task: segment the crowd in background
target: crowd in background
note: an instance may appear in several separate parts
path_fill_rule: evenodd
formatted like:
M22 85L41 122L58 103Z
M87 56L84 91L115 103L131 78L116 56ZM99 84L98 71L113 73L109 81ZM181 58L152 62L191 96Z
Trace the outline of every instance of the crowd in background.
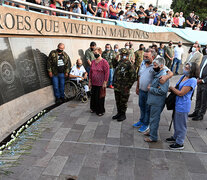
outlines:
M200 22L199 16L192 12L184 18L183 12L177 12L169 11L169 13L163 11L159 14L158 8L150 4L148 8L145 9L142 5L139 6L135 3L132 4L128 3L124 4L120 3L116 3L116 0L101 0L98 3L97 0L88 0L86 4L83 0L70 0L66 1L62 0L50 0L49 2L45 0L26 0L26 2L34 3L40 5L48 6L52 8L59 9L79 14L86 14L90 16L95 16L105 18L113 19L123 21L138 23L147 24L158 26L172 27L175 28L188 28L199 31L200 30L207 31L207 18ZM52 12L52 15L62 16L64 14ZM41 9L30 8L30 10L41 12ZM50 13L48 12L43 12L44 13ZM4 2L8 4L8 2ZM13 5L15 4L10 4Z

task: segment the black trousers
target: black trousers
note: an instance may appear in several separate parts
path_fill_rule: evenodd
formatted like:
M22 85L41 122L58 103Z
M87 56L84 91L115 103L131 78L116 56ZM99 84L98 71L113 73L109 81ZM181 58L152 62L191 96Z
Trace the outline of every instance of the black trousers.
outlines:
M207 85L205 84L199 84L197 87L196 101L195 112L198 113L200 114L198 115L204 115L206 111L207 105Z
M90 109L95 112L97 113L95 114L100 114L105 113L105 106L104 108L105 100L105 96L104 98L100 98L100 88L101 90L102 86L92 86L91 90L91 94Z

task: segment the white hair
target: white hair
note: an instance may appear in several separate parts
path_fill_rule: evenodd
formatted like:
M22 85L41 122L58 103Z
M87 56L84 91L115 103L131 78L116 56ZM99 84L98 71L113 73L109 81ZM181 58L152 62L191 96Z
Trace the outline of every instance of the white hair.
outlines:
M165 59L162 57L159 56L157 57L153 60L153 63L156 63L159 67L161 65L165 66Z

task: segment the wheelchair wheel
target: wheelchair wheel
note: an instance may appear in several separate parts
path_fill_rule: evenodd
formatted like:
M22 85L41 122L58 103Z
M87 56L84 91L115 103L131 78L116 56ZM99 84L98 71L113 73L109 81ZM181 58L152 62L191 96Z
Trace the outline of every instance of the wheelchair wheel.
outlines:
M78 87L77 86L74 82L70 81L66 81L65 84L65 97L68 99L74 99L77 95L78 91Z
M88 101L88 97L87 96L83 96L81 99L82 102L85 103Z

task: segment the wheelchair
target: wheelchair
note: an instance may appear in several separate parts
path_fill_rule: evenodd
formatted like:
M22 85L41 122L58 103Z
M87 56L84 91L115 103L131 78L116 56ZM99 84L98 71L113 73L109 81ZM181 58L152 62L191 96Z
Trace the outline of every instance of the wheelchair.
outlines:
M77 99L84 103L86 103L88 101L88 97L87 93L86 93L84 88L84 84L80 83L82 82L76 81L74 81L69 79L65 81L65 96L68 100L73 99Z

